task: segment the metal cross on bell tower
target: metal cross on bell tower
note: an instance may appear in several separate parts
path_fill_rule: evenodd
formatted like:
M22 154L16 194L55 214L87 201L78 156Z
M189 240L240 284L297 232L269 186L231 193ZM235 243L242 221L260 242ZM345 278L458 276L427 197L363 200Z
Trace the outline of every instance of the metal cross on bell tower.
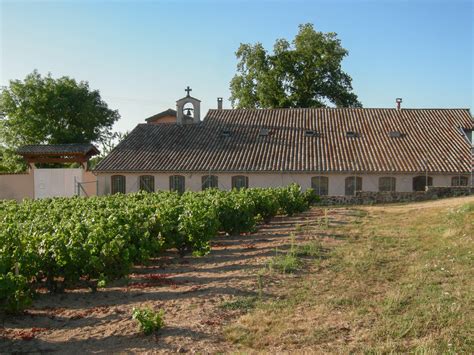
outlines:
M178 125L187 124L193 123L196 124L200 123L200 101L194 97L190 96L190 92L193 90L188 86L184 89L187 94L188 95L176 101L176 106L177 116L176 121Z
M189 97L190 96L190 92L193 90L188 86L187 87L185 90L187 93L187 97Z

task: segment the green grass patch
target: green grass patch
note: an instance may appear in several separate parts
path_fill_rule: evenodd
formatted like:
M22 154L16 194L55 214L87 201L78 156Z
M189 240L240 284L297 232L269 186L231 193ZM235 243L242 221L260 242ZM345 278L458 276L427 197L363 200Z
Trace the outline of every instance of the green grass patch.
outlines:
M302 257L321 258L323 255L323 251L322 244L318 241L312 241L307 243L295 246L291 252L296 256L298 257Z
M287 251L280 251L276 248L275 255L268 263L268 267L270 271L276 271L282 273L293 273L301 269L304 264L303 258L309 258L318 259L323 257L323 248L320 242L316 240L302 244L296 244L295 237L293 234L290 249Z
M474 353L474 339L471 334L474 324L474 201L463 198L444 204L444 200L421 204L422 208L410 204L370 207L347 214L347 222L336 228L350 237L330 245L314 243L298 245L293 242L289 251L279 253L270 262L269 267L280 272L300 271L306 256L319 260L310 274L301 272L297 279L283 277L278 298L260 302L237 322L227 327L225 333L229 340L249 349L267 351L287 349L325 353Z
M253 296L249 297L240 297L230 301L223 302L220 306L220 308L227 310L239 310L247 312L255 307L258 300L257 297L251 297Z
M276 256L271 259L268 264L269 271L275 271L283 273L293 273L299 270L302 265L302 262L299 257L292 252L279 252L277 249Z

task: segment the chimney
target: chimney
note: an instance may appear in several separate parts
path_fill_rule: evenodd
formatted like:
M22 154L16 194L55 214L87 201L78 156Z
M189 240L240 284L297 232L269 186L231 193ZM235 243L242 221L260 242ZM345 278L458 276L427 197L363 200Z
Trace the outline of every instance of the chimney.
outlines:
M218 110L222 110L223 108L223 99L222 97L218 97L217 100L217 108Z
M401 108L402 98L396 98L397 110L400 110Z

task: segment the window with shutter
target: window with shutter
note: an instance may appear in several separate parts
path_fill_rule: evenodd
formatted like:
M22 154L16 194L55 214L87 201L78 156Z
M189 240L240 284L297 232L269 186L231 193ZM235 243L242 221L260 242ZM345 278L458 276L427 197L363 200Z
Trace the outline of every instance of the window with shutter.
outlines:
M430 176L417 176L413 178L413 191L424 191L426 190L426 186L432 186L433 184L433 178Z
M311 178L311 186L314 190L317 195L324 196L328 195L328 177L324 176L316 176Z
M148 175L141 175L139 179L139 189L143 191L149 192L153 192L155 191L154 182L154 176Z
M125 194L126 192L126 180L125 176L121 175L113 175L111 178L111 192L112 194L121 193Z
M392 192L396 191L396 178L394 177L380 177L379 180L379 192Z
M466 176L454 176L456 177L452 177L451 182L451 186L468 186L468 177Z
M233 176L232 179L232 188L240 189L243 188L248 188L249 183L248 182L248 178L249 177L240 175L238 176Z
M361 191L362 189L362 177L357 176L349 176L351 177L346 177L345 182L345 195L348 196L354 196L356 191Z
M206 175L202 176L202 190L204 190L210 188L218 188L218 177L214 175Z
M185 191L185 177L180 175L172 175L174 176L170 176L170 189L171 191L175 191L179 193L184 193Z

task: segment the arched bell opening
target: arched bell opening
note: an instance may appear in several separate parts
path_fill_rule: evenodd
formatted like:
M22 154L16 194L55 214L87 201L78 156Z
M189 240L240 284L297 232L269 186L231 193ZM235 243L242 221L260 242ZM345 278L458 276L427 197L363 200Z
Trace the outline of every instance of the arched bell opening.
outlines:
M192 89L188 86L185 90L188 95L181 99L176 102L177 119L177 123L179 124L200 123L200 100L193 97L189 94Z

